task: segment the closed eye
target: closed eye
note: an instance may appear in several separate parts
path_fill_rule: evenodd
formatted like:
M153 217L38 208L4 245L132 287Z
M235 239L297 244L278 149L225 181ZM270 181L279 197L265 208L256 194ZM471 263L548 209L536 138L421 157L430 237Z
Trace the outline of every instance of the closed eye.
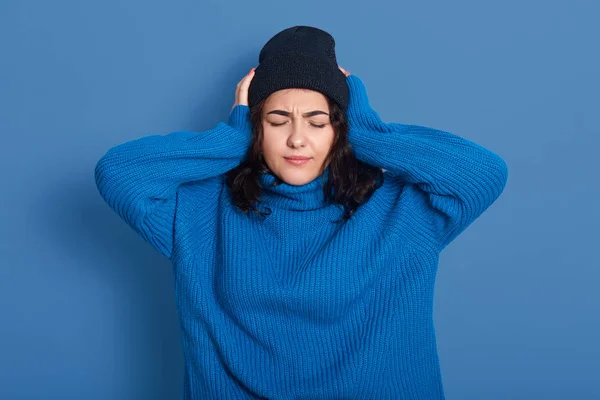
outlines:
M325 124L318 125L316 124L310 123L310 125L316 128L324 128L325 126ZM280 126L286 124L284 123L286 122L277 124L275 123L270 122L268 123L272 126Z

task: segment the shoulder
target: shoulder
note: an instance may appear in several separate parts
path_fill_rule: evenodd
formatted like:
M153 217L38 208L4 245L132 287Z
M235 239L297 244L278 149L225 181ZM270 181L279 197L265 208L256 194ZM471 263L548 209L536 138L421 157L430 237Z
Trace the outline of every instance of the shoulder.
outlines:
M379 189L380 195L398 197L405 189L405 188L409 183L407 182L399 175L386 170L384 170L383 175L383 183Z
M219 202L219 199L222 193L226 189L224 174L212 178L188 182L180 186L178 191L179 195L178 202L180 208L185 208L188 213L191 212L196 213L202 210L210 209L212 207L216 207Z
M424 228L431 226L431 219L439 217L439 212L432 208L432 200L428 192L423 189L419 183L409 182L401 174L393 174L387 170L384 174L384 183L379 190L381 190L380 197L386 207L379 206L378 208L385 210L388 220L387 224L392 225L410 247L417 248L428 251L432 249L429 242L422 233Z

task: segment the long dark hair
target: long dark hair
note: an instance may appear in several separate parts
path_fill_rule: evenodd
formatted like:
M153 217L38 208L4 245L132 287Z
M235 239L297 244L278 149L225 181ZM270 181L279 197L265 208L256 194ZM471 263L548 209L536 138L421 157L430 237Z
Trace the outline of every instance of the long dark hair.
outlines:
M334 139L330 150L320 170L321 175L324 174L325 166L330 165L327 183L323 188L325 198L329 203L338 204L344 207L345 212L341 219L335 222L349 219L360 205L366 202L371 196L383 183L384 178L382 169L362 162L355 157L347 138L348 132L348 123L345 112L336 103L326 96L329 106L330 121L334 130ZM236 167L226 173L226 182L231 191L233 204L247 214L250 209L261 215L269 215L271 210L266 214L255 207L254 203L260 202L261 187L258 176L262 173L272 173L264 160L262 152L263 129L262 120L262 111L266 99L251 108L250 113L250 118L252 125L252 143L246 160ZM274 174L275 178L275 184L280 184L284 181Z

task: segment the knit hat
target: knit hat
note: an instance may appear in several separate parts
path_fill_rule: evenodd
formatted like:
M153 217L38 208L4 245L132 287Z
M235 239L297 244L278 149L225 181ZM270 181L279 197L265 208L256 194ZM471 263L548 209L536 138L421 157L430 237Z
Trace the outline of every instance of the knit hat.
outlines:
M330 34L323 30L308 26L293 26L278 33L267 42L262 49L259 56L259 65L256 69L248 90L248 96L249 106L252 107L276 91L289 88L303 88L318 91L328 96L339 105L344 112L348 109L349 93L345 74L339 69L335 53L335 40Z

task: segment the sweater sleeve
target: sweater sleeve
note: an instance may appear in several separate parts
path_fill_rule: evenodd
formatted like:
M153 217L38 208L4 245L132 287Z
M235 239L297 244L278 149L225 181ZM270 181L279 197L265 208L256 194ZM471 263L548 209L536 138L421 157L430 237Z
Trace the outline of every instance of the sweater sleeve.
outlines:
M383 122L375 110L370 106L363 82L357 76L351 75L346 78L350 93L350 100L347 112L349 131L348 139L357 158L365 163L388 170L393 177L404 185L408 183L406 198L415 206L411 208L411 215L406 215L412 234L417 234L416 240L440 252L474 221L500 196L507 182L508 170L506 163L499 155L469 140L448 132L422 126Z
M95 179L96 185L104 201L131 227L164 256L171 259L173 247L173 228L176 210L176 196L179 186L185 183L216 177L239 165L246 156L251 144L251 124L249 120L249 106L238 105L230 111L227 123L219 122L214 128L201 132L178 131L163 135L149 135L120 144L111 148L100 158L95 167Z

